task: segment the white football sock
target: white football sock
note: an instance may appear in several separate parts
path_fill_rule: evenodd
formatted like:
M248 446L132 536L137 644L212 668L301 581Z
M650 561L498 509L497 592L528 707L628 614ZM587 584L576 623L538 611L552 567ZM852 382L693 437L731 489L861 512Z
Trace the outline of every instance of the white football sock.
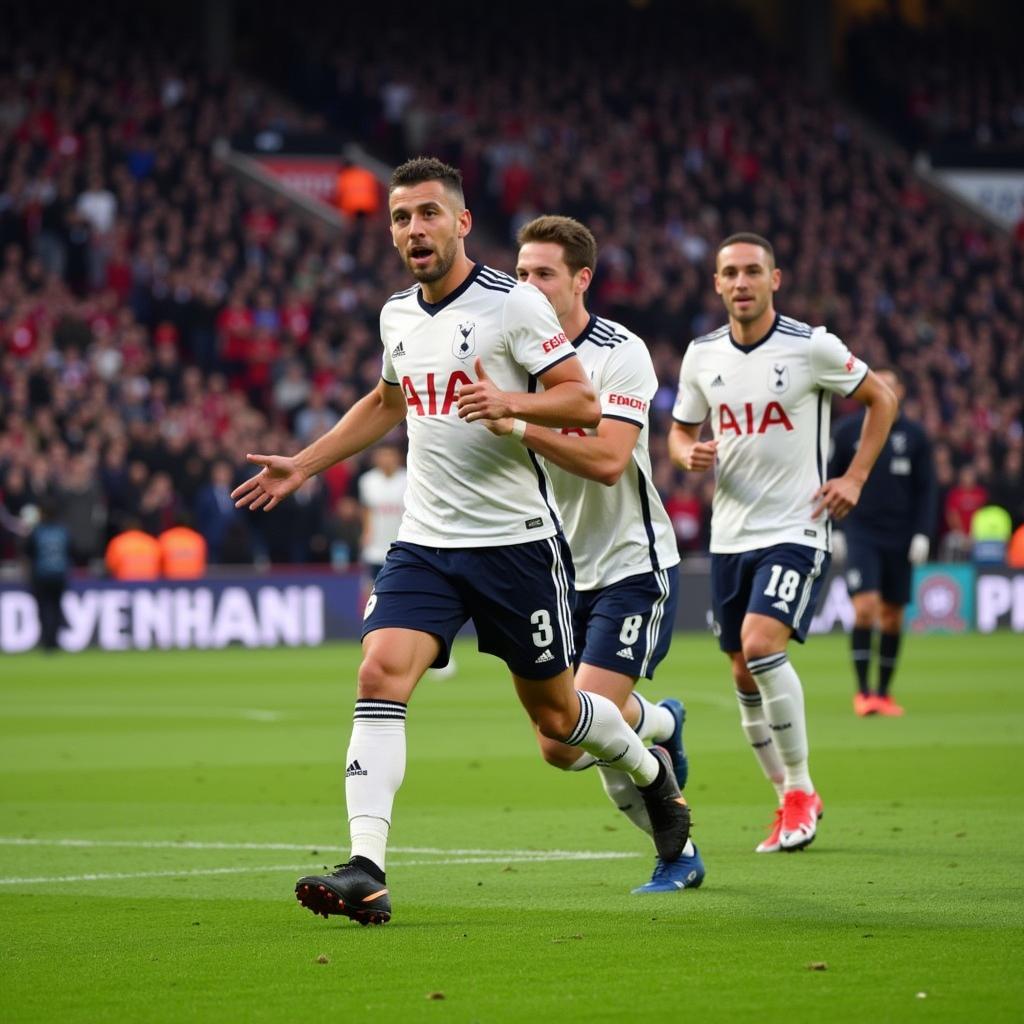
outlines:
M355 706L354 723L346 757L346 802L350 825L351 855L365 857L385 871L386 848L394 798L403 781L406 761L406 745L405 724L407 705L401 702L372 699L358 699Z
M630 778L622 772L604 767L598 767L604 789L617 810L621 811L636 827L650 836L652 831L646 807L641 794Z
M784 651L747 662L747 666L762 695L765 716L772 731L772 737L784 767L784 791L799 789L809 792L815 791L808 770L808 748L802 687L797 674Z
M765 775L772 784L781 802L784 791L784 766L774 743L769 725L765 717L761 692L748 693L737 689L736 694L740 712L741 726Z
M676 724L675 719L669 709L658 704L653 704L635 690L630 696L639 704L640 717L637 723L633 728L642 741L660 742L669 739L673 734Z
M652 832L648 814L642 796L636 786L624 773L612 770L601 766L599 770L605 790L612 802L636 827L650 836ZM683 850L683 856L693 856L694 849L690 838Z
M599 694L576 690L579 701L579 719L570 736L563 741L568 745L580 747L606 765L624 773L639 785L648 785L655 781L659 772L660 763L644 746L637 734L629 727L615 703Z

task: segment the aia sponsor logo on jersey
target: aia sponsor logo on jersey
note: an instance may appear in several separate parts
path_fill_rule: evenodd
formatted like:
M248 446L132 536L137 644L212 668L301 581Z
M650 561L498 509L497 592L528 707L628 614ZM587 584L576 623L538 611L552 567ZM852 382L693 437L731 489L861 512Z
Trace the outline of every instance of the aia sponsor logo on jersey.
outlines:
M628 408L646 414L648 407L648 402L644 400L632 396L609 393L607 400L610 405Z
M756 414L753 403L745 403L742 408L734 409L724 403L719 406L717 436L723 436L729 432L739 436L746 434L764 434L771 427L783 427L787 432L795 429L781 404L775 401L770 401L759 415Z
M417 386L409 375L403 376L401 384L409 411L419 416L444 416L457 414L457 403L460 389L465 384L471 383L469 376L461 370L457 370L450 374L445 382L443 376L430 373Z
M542 346L544 353L550 353L562 345L568 341L567 337L564 333L560 333L545 341Z
M856 363L856 357L851 353L848 358L845 364L845 369L848 373L852 371Z

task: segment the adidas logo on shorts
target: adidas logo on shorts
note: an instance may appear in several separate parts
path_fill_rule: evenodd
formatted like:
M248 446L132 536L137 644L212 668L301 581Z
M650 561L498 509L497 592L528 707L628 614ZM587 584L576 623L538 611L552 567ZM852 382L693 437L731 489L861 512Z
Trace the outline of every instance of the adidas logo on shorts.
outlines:
M791 610L788 604L785 600L780 599L772 604L772 607L785 613L789 614Z
M617 656L629 660L634 660L634 657L632 647L628 646L617 651Z
M345 774L346 778L354 776L365 776L369 774L366 770L362 769L357 759L352 761L347 768Z
M549 662L554 660L554 657L550 649L546 649L543 653L536 658L535 664L539 664Z

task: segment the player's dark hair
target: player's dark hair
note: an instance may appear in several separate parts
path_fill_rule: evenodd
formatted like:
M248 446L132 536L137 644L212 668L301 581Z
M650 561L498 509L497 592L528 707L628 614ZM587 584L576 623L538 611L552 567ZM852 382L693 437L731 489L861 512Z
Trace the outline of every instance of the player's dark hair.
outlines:
M529 242L548 242L557 244L562 247L565 263L574 275L585 266L593 272L596 266L597 256L597 243L591 231L584 225L571 217L555 215L544 215L529 222L522 227L517 234L517 242L520 247Z
M439 181L449 193L458 198L461 204L465 205L461 171L433 157L416 157L405 162L394 170L389 183L389 196L397 187L412 186L432 181Z
M776 267L774 250L770 242L762 236L752 232L739 232L731 235L722 241L718 246L715 253L716 265L718 256L725 247L735 244L749 244L761 247L768 255L771 266Z

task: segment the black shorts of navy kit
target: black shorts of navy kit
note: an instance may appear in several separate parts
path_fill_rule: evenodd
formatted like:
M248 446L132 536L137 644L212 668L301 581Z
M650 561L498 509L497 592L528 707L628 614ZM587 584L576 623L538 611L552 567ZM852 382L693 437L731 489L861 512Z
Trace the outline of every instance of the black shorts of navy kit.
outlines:
M499 656L516 676L540 680L551 678L573 664L572 612L574 597L574 575L570 551L561 533L551 538L506 546L467 548L436 548L400 541L392 545L366 605L362 635L384 628L403 628L433 634L442 648L432 667L439 668L448 664L453 638L469 619L475 624L479 651Z
M631 576L602 588L589 591L577 591L574 621L577 652L577 667L581 662L636 678L653 678L655 669L669 650L679 597L679 570L677 565L668 569Z
M912 566L908 559L906 547L894 548L883 547L864 539L847 536L847 560L845 579L850 596L868 592L879 592L883 601L891 605L904 606L910 602L912 587Z
M711 553L711 593L714 627L722 651L730 653L742 651L741 634L743 618L750 612L777 619L790 627L797 642L804 642L818 602L831 557L827 552L796 543L783 543L766 548L737 553Z

